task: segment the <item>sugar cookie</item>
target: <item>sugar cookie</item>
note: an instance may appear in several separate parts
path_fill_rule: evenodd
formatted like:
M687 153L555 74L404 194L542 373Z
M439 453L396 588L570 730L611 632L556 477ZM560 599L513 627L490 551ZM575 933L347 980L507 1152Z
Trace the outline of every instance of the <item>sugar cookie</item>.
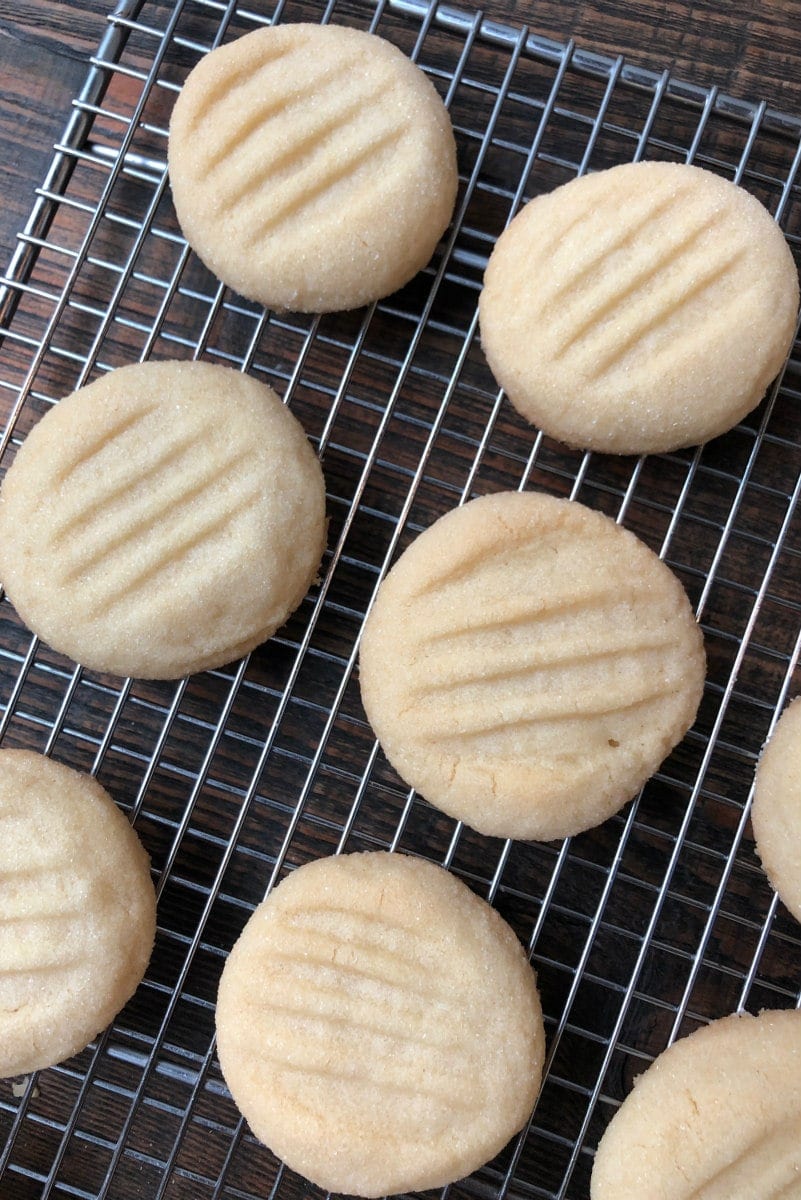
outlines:
M169 131L169 171L177 216L189 244L219 278L245 296L276 309L325 312L357 307L395 291L427 264L451 217L458 182L454 136L449 116L432 83L402 52L381 37L343 26L300 23L263 28L212 51L191 72L174 107Z
M703 690L705 659L701 635L680 582L644 543L608 518L577 503L540 494L501 493L475 500L441 518L411 544L382 583L363 633L360 664L361 693L366 713L388 758L403 779L437 807L487 835L552 840L601 823L633 797L691 725Z
M734 1015L719 1019L672 1045L641 1076L608 1127L598 1147L591 1180L591 1200L731 1200L796 1200L801 1194L801 1011L763 1011L760 1016Z
M783 364L794 337L799 299L798 274L784 236L765 208L745 190L708 171L685 164L646 162L622 165L579 178L527 204L500 237L490 258L480 299L481 343L494 375L520 413L551 436L574 447L623 454L657 453L703 442L731 428L757 405Z
M20 1075L53 1065L80 1051L116 1016L141 982L150 956L155 934L155 895L150 876L148 858L130 824L97 781L38 754L21 750L2 750L0 758L0 1077Z
M470 1172L494 1156L528 1119L538 1091L544 1058L544 1029L535 978L516 936L494 910L444 869L403 855L373 852L322 859L302 867L285 879L252 916L224 967L217 1004L218 1051L226 1083L254 1133L291 1167L326 1190L369 1197L441 1186Z
M112 372L60 402L34 427L9 470L0 493L0 578L22 619L53 648L98 671L149 678L174 678L235 660L270 636L299 604L318 568L325 538L324 485L320 465L299 424L269 387L233 370L204 363L142 363Z
M801 922L801 695L785 709L761 755L756 774L755 791L751 815L757 851L770 881L783 902L795 918Z

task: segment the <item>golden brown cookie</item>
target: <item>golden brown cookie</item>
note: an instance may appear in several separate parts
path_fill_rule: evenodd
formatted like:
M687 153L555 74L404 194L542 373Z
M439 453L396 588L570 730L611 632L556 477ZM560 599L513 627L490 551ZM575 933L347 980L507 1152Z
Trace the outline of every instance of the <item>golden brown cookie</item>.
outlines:
M325 539L324 484L320 465L297 420L269 387L231 369L198 362L141 363L112 372L61 401L34 428L19 451L0 492L0 578L20 616L32 630L59 651L94 670L146 678L174 678L233 661L269 637L301 601L318 568Z
M535 493L500 493L473 501L445 515L411 544L383 581L363 633L360 663L361 692L366 713L388 758L404 780L434 805L487 835L554 840L601 823L634 796L692 724L703 690L705 659L701 635L680 582L644 543L608 518L580 504Z
M672 1045L641 1075L600 1141L592 1174L590 1200L796 1200L801 1194L801 1011L764 1011L757 1017L737 1014L717 1020Z
M451 217L458 183L454 137L449 116L431 82L402 52L381 37L343 26L300 23L263 28L209 53L191 72L176 103L170 123L169 170L176 213L189 244L217 277L240 293L273 308L317 312L355 308L395 291L427 264Z
M131 826L106 792L95 780L31 751L2 750L0 758L0 1077L16 1076L53 1065L80 1051L116 1016L138 986L147 966L155 935L155 895L146 854Z
M780 898L795 918L801 922L801 697L797 697L783 712L770 739L763 750L756 773L754 797L751 816L757 851L770 881Z
M368 1197L440 1186L467 1174L494 1156L528 1119L538 1091L544 1058L544 1031L535 977L513 932L491 907L441 867L402 855L377 852L327 858L305 865L286 878L251 917L223 970L217 1005L218 1051L227 1085L255 1134L292 1168L327 1190Z
M641 161L578 178L526 204L499 239L489 260L480 301L481 341L491 369L513 405L545 433L574 447L628 455L666 451L703 442L731 428L756 406L783 365L794 337L799 301L798 279L793 257L781 231L761 203L743 189L709 171L683 164Z

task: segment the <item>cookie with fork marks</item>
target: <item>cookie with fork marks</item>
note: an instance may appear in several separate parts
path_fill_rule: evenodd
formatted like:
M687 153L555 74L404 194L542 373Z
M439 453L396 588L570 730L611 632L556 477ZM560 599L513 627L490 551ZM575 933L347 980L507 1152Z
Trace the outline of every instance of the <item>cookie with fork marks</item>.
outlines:
M276 310L327 312L359 307L394 292L427 264L452 215L458 182L455 144L450 118L433 85L420 68L386 39L346 26L293 23L260 29L212 51L195 66L185 83L171 116L168 153L173 199L183 234L204 263L225 283L247 297Z
M562 838L601 823L633 797L692 725L703 689L706 662L701 634L680 581L646 544L609 518L581 504L534 492L488 494L444 515L409 546L382 583L364 629L360 660L361 692L366 714L389 760L403 780L439 809L490 836L545 840Z
M325 490L321 466L299 423L269 386L227 367L198 362L146 362L114 370L66 398L47 413L24 441L0 491L0 579L25 624L54 648L93 670L123 676L170 679L229 663L269 638L301 601L317 571L325 543Z
M538 1093L544 1058L544 1029L535 976L514 933L493 908L442 867L397 853L369 852L324 858L302 866L285 878L252 915L224 967L218 995L217 1026L219 1059L228 1087L255 1134L292 1168L328 1191L369 1197L439 1187L468 1174L493 1157L527 1121Z
M520 413L545 433L573 447L617 454L643 454L667 451L704 442L732 428L756 406L783 365L795 333L799 301L798 274L783 233L763 205L743 188L705 169L678 163L650 161L624 164L576 179L526 204L498 240L489 261L480 300L481 343L495 377Z

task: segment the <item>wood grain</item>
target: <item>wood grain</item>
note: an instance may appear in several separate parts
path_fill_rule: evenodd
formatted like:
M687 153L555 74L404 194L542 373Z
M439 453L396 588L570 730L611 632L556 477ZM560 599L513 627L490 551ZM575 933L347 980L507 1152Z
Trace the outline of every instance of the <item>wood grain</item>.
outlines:
M801 107L801 0L753 0L735 5L723 0L598 0L567 5L557 0L494 0L487 10L507 13L518 22L528 22L533 30L562 41L571 36L584 45L610 55L624 54L631 62L659 70L667 68L678 76L704 86L714 86L746 100L765 100L770 104L796 113Z
M68 117L70 101L78 91L87 69L87 60L102 35L105 24L103 6L92 0L81 7L44 0L36 3L0 3L0 160L4 174L4 202L0 209L0 267L5 268L13 248L16 232L22 227L34 201L34 189L41 183L52 154L53 143L58 140Z
M755 0L735 5L726 0L578 0L570 5L561 0L489 0L483 10L492 18L530 25L531 31L563 42L573 37L581 46L613 55L622 54L632 63L658 70L669 69L679 77L747 99L765 99L770 105L792 112L801 112L801 0ZM84 77L89 57L103 35L112 0L83 0L79 5L65 0L4 0L0 5L0 158L6 173L4 204L0 213L0 263L7 263L17 232L29 212L35 187L41 180L55 142L63 129L71 101Z
M273 873L335 851L395 847L444 862L493 902L526 945L532 943L549 1030L563 1030L536 1124L515 1167L515 1192L587 1200L592 1153L605 1124L649 1055L664 1047L682 1013L682 1030L747 1003L750 1010L796 1003L801 945L792 917L778 909L741 821L755 765L783 687L801 690L794 657L798 632L798 524L790 509L801 462L797 361L778 400L702 450L636 460L572 452L538 436L498 395L472 326L483 260L525 178L531 114L549 93L556 68L524 61L490 140L494 88L510 53L478 43L470 52L468 80L453 96L465 182L477 168L446 272L433 284L441 259L368 318L360 311L308 320L223 300L196 257L183 262L171 198L159 199L159 171L121 172L74 281L69 248L80 246L108 176L96 162L77 169L53 230L65 252L41 254L5 345L1 401L14 400L18 380L32 384L14 433L21 438L86 367L192 354L241 365L282 393L323 456L331 517L322 606L312 594L270 644L255 651L241 679L235 666L193 676L184 686L74 674L72 663L32 640L9 603L0 604L0 706L12 709L4 746L28 745L81 770L92 770L134 820L160 881L158 945L145 983L103 1047L42 1078L17 1119L8 1088L0 1097L0 1142L10 1137L0 1196L37 1200L47 1178L58 1194L203 1200L233 1194L307 1200L308 1190L242 1131L212 1053L213 1005L222 962ZM634 814L615 817L569 847L519 841L505 850L410 796L372 741L353 667L355 643L380 568L463 495L514 489L524 483L618 516L670 565L703 612L709 679L695 729L647 787ZM636 63L801 114L801 0L698 0L488 0L491 16ZM7 184L0 212L0 255L6 258L63 129L114 0L0 0L0 148ZM536 160L532 189L563 182L581 160L604 85L571 70ZM625 87L592 150L592 166L630 155L649 109L646 94ZM766 133L749 149L749 184L774 205L794 164L795 143ZM131 160L161 161L172 90L153 87L131 136ZM137 76L118 73L92 137L114 150L142 91ZM726 168L742 160L745 126L711 118L704 132L703 155ZM660 107L654 146L687 148L697 127L697 111L669 100ZM189 0L183 36L207 36L224 6ZM451 1200L496 1195L503 1178L494 1167L450 1191ZM462 43L435 30L425 51L452 70ZM163 29L170 0L146 0L142 18ZM195 52L185 43L165 67L167 80L178 78ZM286 0L290 15L304 3L321 16L327 0ZM413 43L412 23L388 14L386 22ZM241 0L240 10L270 12L276 0ZM793 195L784 218L797 239L800 215ZM376 0L337 0L337 12L354 12ZM137 33L136 53L152 55L158 41ZM140 245L135 234L144 212L156 212ZM31 353L56 315L41 362ZM69 284L64 310L55 314L53 300Z

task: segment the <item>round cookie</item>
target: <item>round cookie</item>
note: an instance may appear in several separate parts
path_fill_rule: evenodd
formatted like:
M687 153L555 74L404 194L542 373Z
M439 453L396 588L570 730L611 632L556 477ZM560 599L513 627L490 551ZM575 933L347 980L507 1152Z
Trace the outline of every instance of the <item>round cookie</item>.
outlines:
M737 1014L717 1020L672 1045L640 1077L603 1135L596 1155L591 1180L591 1200L773 1200L797 1198L801 1190L801 1011L764 1011L757 1017Z
M105 790L93 779L34 752L4 749L0 754L0 1066L0 1078L20 1075L51 1066L82 1050L114 1018L135 991L147 967L155 935L156 904L147 856L132 828Z
M701 634L681 583L643 542L608 518L577 503L534 493L501 493L477 499L445 515L411 544L384 580L364 627L360 661L361 694L367 716L388 758L403 779L435 806L486 835L547 840L569 836L602 822L634 796L692 724L703 690L705 659Z
M299 23L266 27L210 52L190 73L175 105L170 124L168 154L174 205L185 238L206 265L224 282L243 295L278 310L328 312L358 307L394 292L426 265L450 220L458 186L455 145L450 118L432 83L400 50L378 36L342 26Z
M771 884L794 917L801 922L801 695L783 711L770 739L764 748L756 771L754 796L751 815L757 851Z
M94 670L146 678L176 678L237 659L270 636L302 600L319 565L325 541L325 489L320 465L298 422L269 387L231 369L198 362L160 362L123 367L65 398L41 420L23 443L0 491L0 578L23 621L52 647Z
M731 428L757 405L784 362L793 340L799 303L798 278L790 248L766 209L748 192L711 172L682 163L645 162L622 165L574 180L526 204L498 240L489 261L480 300L481 343L495 377L519 412L549 435L573 447L622 454L662 452L701 443Z
M493 1157L527 1121L538 1093L544 1058L544 1028L535 977L514 933L492 908L441 867L396 853L370 852L317 860L294 871L252 915L224 968L216 1006L219 1061L231 1094L257 1136L292 1168L326 1190L368 1197L440 1186L468 1174Z

